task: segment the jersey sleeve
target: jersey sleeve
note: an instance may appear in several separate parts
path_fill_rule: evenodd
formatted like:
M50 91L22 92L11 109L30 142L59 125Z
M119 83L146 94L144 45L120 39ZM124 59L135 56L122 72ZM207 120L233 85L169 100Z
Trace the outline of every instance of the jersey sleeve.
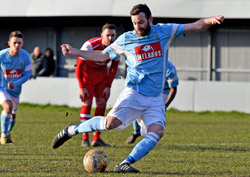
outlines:
M176 87L179 83L179 82L176 69L174 65L172 63L168 62L168 68L169 68L167 72L166 79L166 85L167 83L166 87L171 88L172 88Z
M22 70L22 76L17 80L13 82L14 86L18 86L23 84L24 83L31 77L32 73L32 68L29 54L27 52L23 52L22 56L24 59L24 66Z
M178 25L177 28L175 35L176 38L184 38L187 36L183 33L184 31L185 24L175 24L173 25Z
M86 41L82 46L80 49L81 50L85 50L92 51L93 49L93 48L90 42L88 41ZM79 57L77 57L83 60L87 60L85 58Z
M175 76L167 78L166 82L168 83L168 87L170 88L174 88L174 87L178 86L179 82L178 80L178 76L176 74Z
M185 25L183 24L156 24L159 25L162 32L170 36L173 36L173 38L185 38L186 35L182 32L184 32L184 29Z
M83 74L82 69L86 64L87 61L82 59L80 58L82 57L78 57L77 60L77 62L75 68L75 73L78 81L79 87L80 88L84 88L83 79Z
M123 52L123 48L125 40L125 36L124 34L120 36L119 36L116 41L104 49L104 53L108 54L111 61L112 60L119 58L120 54L121 56Z

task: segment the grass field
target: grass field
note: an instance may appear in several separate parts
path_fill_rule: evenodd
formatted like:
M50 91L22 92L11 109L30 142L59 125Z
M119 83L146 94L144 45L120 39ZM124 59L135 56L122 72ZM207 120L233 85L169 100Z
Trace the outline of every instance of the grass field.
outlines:
M164 137L160 141L156 147L144 158L132 165L142 172L138 174L118 174L121 176L197 176L250 176L250 115L246 114L232 112L228 113L217 112L213 113L205 112L200 113L186 112L180 112L173 110L167 111L167 124ZM93 147L86 148L80 147L81 141L81 135L78 135L67 142L61 147L55 150L51 149L51 141L56 134L69 123L78 123L80 108L74 108L51 106L48 105L44 106L21 104L18 111L17 118L18 119L13 131L12 136L16 141L16 145L0 145L0 176L6 177L9 176L60 176L107 176L118 177L113 171L114 166L125 158L133 148L133 145L125 145L126 137L132 133L132 125L123 131L114 130L103 132L102 137L106 142L113 146L104 148L105 147L98 148L105 151L109 158L109 165L105 173L97 174L90 174L85 171L82 164L82 160L85 153Z

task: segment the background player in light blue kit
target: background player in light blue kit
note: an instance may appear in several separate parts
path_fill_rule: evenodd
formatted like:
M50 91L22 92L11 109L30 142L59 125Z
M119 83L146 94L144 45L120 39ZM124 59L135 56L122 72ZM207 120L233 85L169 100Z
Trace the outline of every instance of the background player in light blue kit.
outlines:
M94 61L104 61L109 59L113 60L121 55L125 56L125 61L128 67L125 84L125 88L121 93L115 104L106 117L100 116L95 117L78 125L68 125L60 132L55 136L52 142L52 148L57 148L73 136L79 133L108 130L115 128L121 130L125 128L140 116L143 118L140 123L142 136L145 136L133 149L126 159L116 166L114 172L140 172L136 169L131 166L131 165L149 153L158 142L163 135L165 126L165 107L161 97L161 93L165 83L168 55L168 49L173 38L183 38L188 33L204 30L212 25L221 24L224 20L224 16L217 16L199 20L193 23L186 24L161 24L153 25L153 19L149 8L144 4L138 4L132 8L130 13L132 22L135 30L124 33L113 43L102 51L85 51L74 48L67 44L61 44L63 55L71 55L80 56L86 59Z
M1 70L0 97L0 102L3 108L1 115L1 144L15 143L14 142L10 135L11 131L15 124L16 120L16 113L19 103L19 97L22 88L22 84L28 80L32 74L32 70L29 53L22 48L23 44L24 44L23 39L23 34L19 31L14 31L10 33L8 42L9 48L0 51L0 66Z
M174 65L173 65L169 60L167 64L166 79L162 94L163 101L165 105L165 109L167 109L170 104L173 100L174 99L177 92L177 87L179 83L179 82L176 69ZM135 143L134 142L141 134L140 132L141 128L136 120L134 121L133 122L133 127L134 131L133 134L128 137L126 141L126 145L127 144ZM138 119L139 122L142 119Z

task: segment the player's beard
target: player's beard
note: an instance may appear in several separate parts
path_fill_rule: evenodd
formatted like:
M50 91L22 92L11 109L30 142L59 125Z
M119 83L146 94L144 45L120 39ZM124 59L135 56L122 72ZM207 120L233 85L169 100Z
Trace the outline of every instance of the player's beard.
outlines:
M10 48L9 50L9 54L12 56L17 56L19 54L20 50L20 48Z
M146 36L150 33L151 29L151 27L148 20L148 24L146 28L140 28L139 30L135 30L138 36Z

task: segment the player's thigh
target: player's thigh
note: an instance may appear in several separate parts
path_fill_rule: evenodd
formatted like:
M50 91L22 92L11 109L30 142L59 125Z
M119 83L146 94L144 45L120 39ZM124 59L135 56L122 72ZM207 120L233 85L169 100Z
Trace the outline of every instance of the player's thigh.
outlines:
M139 110L127 107L120 107L116 108L112 108L108 114L107 116L114 117L118 119L122 122L122 123L123 124L118 127L115 129L121 130L125 129L127 127L135 120L142 115L143 111L141 110Z
M19 106L19 96L17 97L11 96L12 98L13 109L12 110L12 114L16 114L16 112Z
M164 130L166 121L165 110L164 106L154 106L156 107L151 107L147 109L144 111L142 116L137 120L139 124L141 127L141 133L144 137L148 131L149 127L152 125L158 125L163 128L161 129ZM158 132L154 132L157 133L158 135ZM159 131L161 131L160 128Z
M161 95L164 103L165 103L168 97L168 94L161 93L163 94Z
M16 114L17 108L18 110L19 102L19 96L16 97L11 95L6 91L2 91L4 92L0 92L0 103L3 107L5 109L12 109L9 111L13 114Z
M11 100L11 98L10 94L9 94L5 91L1 91L0 94L0 102L1 106L6 100Z
M85 84L84 86L87 90L88 91L88 95L85 95L84 101L85 100L92 100L94 96L95 89L95 85L93 84Z
M96 83L95 87L94 94L96 98L104 99L105 102L106 97L105 99L105 95L103 95L104 89L107 87L106 82L104 79L101 83L100 81L97 85Z

